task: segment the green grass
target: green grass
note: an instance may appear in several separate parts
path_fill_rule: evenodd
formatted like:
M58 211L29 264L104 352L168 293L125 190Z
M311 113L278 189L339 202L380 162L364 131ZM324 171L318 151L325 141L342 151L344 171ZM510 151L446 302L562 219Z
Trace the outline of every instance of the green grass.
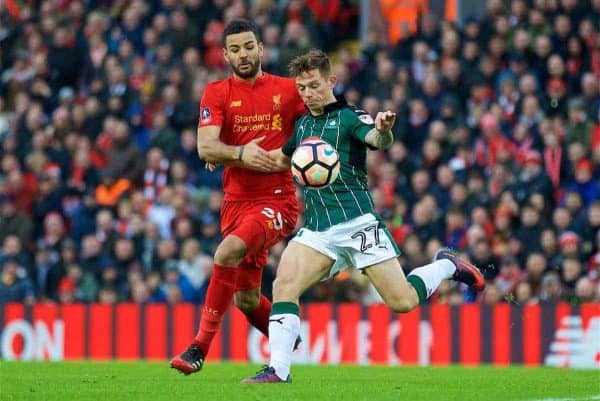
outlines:
M301 400L340 400L449 401L482 400L487 401L536 400L549 399L564 401L600 400L600 371L513 367L507 368L480 367L476 368L452 367L436 368L426 367L293 366L294 383L290 385L241 385L238 380L253 374L259 367L255 365L207 364L201 373L187 377L182 376L167 367L167 363L114 363L81 362L77 363L38 363L0 362L0 401L22 400L26 401L111 400L137 401L142 400L207 401L220 400L235 401L239 400L276 401Z

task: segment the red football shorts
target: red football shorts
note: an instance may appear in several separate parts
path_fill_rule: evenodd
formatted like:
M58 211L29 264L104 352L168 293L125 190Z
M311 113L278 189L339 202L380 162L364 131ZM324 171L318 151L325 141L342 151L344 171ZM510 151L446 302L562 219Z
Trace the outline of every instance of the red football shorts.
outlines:
M228 235L234 235L242 239L246 244L247 250L246 255L238 267L235 291L241 291L260 288L263 268L267 262L268 250L274 245L290 235L295 227L298 215L298 206L295 198L290 198L254 201L225 201L222 206L221 213L221 231L224 238Z

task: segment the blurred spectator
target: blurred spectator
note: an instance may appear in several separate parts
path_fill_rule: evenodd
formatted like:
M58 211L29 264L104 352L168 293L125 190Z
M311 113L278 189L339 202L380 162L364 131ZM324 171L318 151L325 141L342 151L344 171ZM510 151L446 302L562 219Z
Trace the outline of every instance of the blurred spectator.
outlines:
M5 194L0 197L0 242L4 242L5 238L10 235L16 235L22 244L29 244L32 238L32 223L29 217L17 209L14 196L10 194Z
M600 262L600 51L598 47L600 2L489 1L482 18L468 17L462 25L437 19L424 1L413 1L409 14L400 2L380 1L385 20L401 21L387 33L384 26L369 31L362 46L356 40L358 9L355 2L296 0L150 2L143 0L119 3L71 1L66 14L57 1L23 7L23 21L0 9L4 35L0 37L0 260L7 261L0 298L23 301L92 302L200 302L209 276L210 257L219 241L222 169L207 171L196 150L197 107L207 83L227 75L222 53L222 31L233 18L253 18L258 24L264 45L263 66L267 72L286 74L288 60L314 46L330 50L337 78L335 92L371 114L385 108L398 112L393 145L388 151L368 153L369 181L376 207L402 250L401 262L406 271L428 261L436 247L449 244L483 267L489 285L480 302L587 302L597 299ZM314 288L302 300L379 302L372 288L350 273ZM463 288L447 284L432 301L455 305L478 300ZM281 252L273 252L264 278L266 294Z
M20 302L31 306L35 301L35 295L33 287L30 282L26 277L23 277L23 271L19 272L19 266L17 261L13 259L7 258L2 261L2 273L0 284L0 304L3 304L11 302Z

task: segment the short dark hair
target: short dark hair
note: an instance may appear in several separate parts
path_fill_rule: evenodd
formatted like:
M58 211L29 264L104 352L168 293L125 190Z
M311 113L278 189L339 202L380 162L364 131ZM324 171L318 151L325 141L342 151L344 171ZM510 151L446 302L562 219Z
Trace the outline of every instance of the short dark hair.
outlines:
M331 66L329 58L322 50L312 49L306 53L296 57L289 63L288 67L289 73L291 77L297 77L303 73L314 69L318 69L322 76L328 76L331 71Z
M237 20L233 20L228 24L224 30L223 35L223 42L225 45L227 36L240 33L247 32L252 32L259 42L259 31L257 26L254 22L247 20L243 20L239 19Z

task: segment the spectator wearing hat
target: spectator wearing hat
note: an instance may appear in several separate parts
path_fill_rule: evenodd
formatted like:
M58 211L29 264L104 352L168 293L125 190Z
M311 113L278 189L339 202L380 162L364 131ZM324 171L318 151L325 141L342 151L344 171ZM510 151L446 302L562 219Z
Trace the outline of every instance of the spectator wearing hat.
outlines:
M19 274L19 263L14 259L8 257L1 261L2 267L0 279L0 305L12 302L19 302L28 305L32 305L35 301L35 293L32 284L26 276Z
M600 198L600 183L598 180L594 180L593 174L593 164L587 159L582 159L577 162L575 169L575 181L567 187L568 190L577 192L583 200L586 206Z
M560 117L567 117L567 87L564 81L560 78L553 78L548 81L546 88L546 96L544 99L543 106L546 116L551 117L559 116Z
M60 282L58 286L58 299L60 303L64 305L73 303L76 299L75 298L76 285L69 277L64 277Z
M563 259L572 258L579 258L580 254L580 238L574 231L568 231L560 235L559 240L560 249L561 255Z
M566 143L569 144L577 142L585 146L589 146L593 127L593 123L588 118L584 101L580 98L573 98L568 103L568 123L566 128L565 139Z

